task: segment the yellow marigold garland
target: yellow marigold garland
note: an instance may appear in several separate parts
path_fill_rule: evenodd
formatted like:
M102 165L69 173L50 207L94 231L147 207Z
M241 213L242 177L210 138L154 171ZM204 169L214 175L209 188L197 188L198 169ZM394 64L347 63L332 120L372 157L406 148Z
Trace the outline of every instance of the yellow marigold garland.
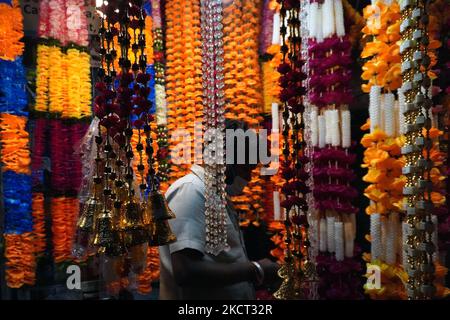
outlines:
M38 47L36 89L36 102L33 110L40 112L48 112L59 115L63 118L72 118L79 119L91 116L91 91L90 66L90 55L77 49L69 48L65 54L60 47L41 44Z

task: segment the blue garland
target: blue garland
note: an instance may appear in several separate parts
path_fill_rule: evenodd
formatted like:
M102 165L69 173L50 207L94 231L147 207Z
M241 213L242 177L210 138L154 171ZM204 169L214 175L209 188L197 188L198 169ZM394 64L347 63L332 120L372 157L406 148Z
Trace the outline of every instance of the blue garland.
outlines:
M31 204L32 200L31 179L31 175L19 174L12 171L5 171L2 176L4 198L5 220L5 228L4 232L8 234L21 234L33 231L33 224L31 210L32 212Z
M28 116L27 105L28 107L28 102L26 90L26 77L25 70L22 64L22 57L18 57L15 61L0 60L0 112L23 116Z
M154 65L147 65L146 71L151 77L150 81L148 83L149 89L150 87L150 92L148 98L148 100L152 102L152 106L150 110L149 109L150 114L154 114L156 112L155 99L155 72Z

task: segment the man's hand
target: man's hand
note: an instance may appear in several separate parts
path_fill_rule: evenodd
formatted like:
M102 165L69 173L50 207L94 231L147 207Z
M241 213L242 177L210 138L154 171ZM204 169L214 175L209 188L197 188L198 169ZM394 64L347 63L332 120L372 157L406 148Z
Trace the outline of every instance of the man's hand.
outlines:
M259 265L260 265L264 272L264 284L269 285L279 280L278 274L277 273L280 267L278 263L274 262L269 259L266 258L261 260L257 261Z

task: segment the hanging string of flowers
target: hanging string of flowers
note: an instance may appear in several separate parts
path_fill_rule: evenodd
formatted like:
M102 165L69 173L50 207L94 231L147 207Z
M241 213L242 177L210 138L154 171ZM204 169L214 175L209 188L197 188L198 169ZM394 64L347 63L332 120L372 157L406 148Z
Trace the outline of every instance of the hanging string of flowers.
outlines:
M167 124L167 108L165 84L165 57L164 50L165 48L162 28L161 5L160 0L152 0L151 3L153 19L152 31L153 35L154 65L155 71L155 105L156 109L155 113L157 126L157 140L158 148L157 155L158 175L161 185L161 190L164 191L168 188L168 181L170 172L169 151L169 138Z
M310 41L308 45L309 67L309 99L311 106L308 113L313 162L311 172L315 211L310 212L313 229L313 237L316 249L317 272L320 279L318 286L318 294L321 299L361 299L359 273L363 267L356 258L358 251L354 246L356 231L356 217L357 209L352 202L358 195L351 182L356 178L351 166L355 160L355 155L349 152L352 144L350 129L350 112L346 107L353 100L349 85L351 77L350 67L351 61L350 53L351 45L344 24L344 12L341 0L326 0L322 3L310 2L308 9L308 29Z
M394 93L401 85L401 72L398 40L400 39L400 8L396 0L389 4L379 1L366 7L363 12L367 24L362 30L364 34L363 38L368 40L361 54L362 58L368 59L363 66L362 79L369 82L362 86L363 91L370 92L369 112L370 120L363 128L370 129L370 133L363 136L361 143L366 149L364 153L364 167L368 168L368 174L363 177L364 181L371 183L365 190L365 196L370 199L370 203L365 212L370 215L371 225L370 233L371 249L371 255L364 254L364 258L369 263L380 267L382 274L382 289L374 289L366 285L366 292L373 298L380 299L393 297L401 300L406 297L402 283L407 277L401 267L401 243L397 240L401 233L400 217L401 211L402 192L405 182L401 169L404 164L404 158L401 154L403 128L400 127L403 102L395 101ZM399 100L403 95L399 91Z
M33 128L34 139L33 152L33 214L38 225L35 229L39 245L36 254L41 255L45 248L43 214L43 196L42 189L44 185L43 174L45 169L43 159L48 148L51 162L50 186L51 190L51 223L54 261L58 263L72 259L71 251L75 236L76 217L79 213L80 204L77 198L82 176L80 156L76 151L78 146L88 127L85 122L92 116L91 99L90 56L87 49L88 37L86 10L84 2L73 0L61 0L51 1L45 0L40 2L39 31L40 40L37 49L36 84L36 96L33 111L35 118Z
M5 277L7 286L11 288L19 288L25 285L33 285L35 281L35 274L36 266L34 252L33 218L31 212L31 179L29 141L29 135L26 128L28 119L25 69L22 64L23 43L19 40L23 37L23 29L21 9L18 1L0 2L0 162L2 173L2 181L4 220L4 234L5 244L4 253L6 260L6 273Z
M364 64L362 78L369 81L368 85L363 85L363 90L370 90L370 101L369 108L370 120L362 128L370 129L371 133L364 136L361 142L366 148L363 168L368 167L368 174L364 177L365 181L372 183L365 189L365 194L372 202L366 210L371 219L371 255L365 254L365 260L371 264L379 266L382 273L382 289L376 289L366 286L366 291L373 299L403 299L407 297L403 284L408 277L402 266L407 265L406 254L402 248L402 243L396 239L405 239L405 226L400 225L400 216L403 210L403 192L406 179L402 174L402 168L405 164L405 159L400 153L405 141L403 135L406 131L404 114L405 110L405 97L403 88L399 88L402 82L399 53L399 44L401 24L399 4L395 1L388 5L382 2L378 2L364 9L364 15L367 20L367 25L363 30L366 38L371 38L362 52L362 57L371 59ZM433 50L439 46L430 32L430 57L434 66L435 60ZM398 102L390 91L398 89ZM443 293L443 287L437 280L439 294ZM428 75L434 77L433 73L429 70ZM439 271L440 279L443 271Z
M170 139L170 145L171 153L177 155L183 159L172 159L169 183L185 175L194 155L197 157L201 155L194 153L195 148L202 144L201 138L202 134L201 130L195 130L194 123L201 124L203 119L202 92L202 74L200 28L200 0L192 1L178 0L166 2L165 13L166 17L166 93L168 129L171 137L175 132L180 133L177 139ZM182 128L183 132L175 131Z
M282 152L285 158L281 164L282 176L285 180L282 190L285 198L280 204L285 210L285 224L286 232L285 236L286 248L284 263L279 272L279 276L283 279L283 283L274 296L278 299L309 298L311 291L311 282L315 277L315 267L310 256L310 245L306 213L308 209L306 194L310 191L305 182L308 178L308 174L304 168L309 159L305 156L304 127L304 102L303 97L306 92L303 81L307 78L302 69L304 63L302 59L301 42L300 1L281 1L280 16L281 21L280 32L282 40L281 51L283 55L282 63L277 67L280 74L280 100L283 105L283 126L282 130L283 138Z
M261 1L234 1L224 7L224 17L223 21L224 27L224 80L225 86L224 91L227 102L225 118L243 121L252 129L257 129L262 120L261 116L263 99L261 83L261 71L258 54L260 31L261 27L260 20ZM241 225L245 226L251 223L259 224L259 220L264 218L263 195L262 187L263 183L259 173L257 168L252 174L252 178L249 184L244 188L243 195L231 197L236 209L244 218Z
M23 19L18 0L3 2L0 3L0 60L14 61L17 57L22 55L24 44L21 40L23 36L23 25L20 21Z

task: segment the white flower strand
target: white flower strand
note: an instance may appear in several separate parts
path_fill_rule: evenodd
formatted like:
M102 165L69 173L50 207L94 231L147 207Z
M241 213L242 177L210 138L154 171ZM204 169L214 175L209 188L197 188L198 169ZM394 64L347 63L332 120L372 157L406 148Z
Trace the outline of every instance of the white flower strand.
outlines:
M320 251L322 252L326 252L327 250L327 221L325 218L321 218L320 220L319 227L319 243Z
M394 128L395 126L394 133L394 137L398 137L401 135L400 132L400 121L399 119L400 115L399 102L400 101L396 100L394 102Z
M342 143L342 147L345 148L349 148L351 145L351 115L349 110L342 110L341 113L341 123Z
M388 137L394 137L395 133L394 112L394 104L395 98L394 94L390 93L386 93L388 94L384 94L383 104L384 122L384 130Z
M341 37L345 36L344 14L342 0L334 0L334 11L336 27L336 36Z
M330 122L331 134L331 142L332 146L337 147L341 145L340 132L340 131L339 111L335 109L334 110L330 110L330 118L331 124Z
M272 44L277 45L280 43L280 16L279 12L275 12L273 16L273 27L272 40Z
M326 128L325 133L325 142L326 144L331 145L332 141L333 128L332 115L332 110L325 110L324 114L325 118L325 124Z
M370 90L369 99L369 108L370 128L370 132L373 133L375 129L375 128L380 127L380 118L381 116L380 111L381 87L379 86L372 86Z
M315 106L311 106L310 119L311 136L311 140L312 146L317 147L319 143L318 120L318 108Z
M398 213L396 212L391 212L388 219L389 219L387 226L386 245L386 251L385 260L387 264L391 264L392 265L396 262L397 248L397 239L398 235L397 235L399 220Z
M399 117L399 129L400 135L402 135L406 133L406 129L405 125L406 121L404 114L406 110L405 107L406 100L405 99L404 91L403 87L402 87L398 89Z
M370 216L370 225L371 247L371 259L372 263L373 261L381 258L382 251L381 234L381 217L379 213L372 213Z
M308 19L307 17L308 25L309 37L312 38L316 38L317 40L318 33L318 29L317 18L319 11L319 6L318 2L313 2L308 5Z
M318 122L319 148L324 148L326 145L326 123L325 116L323 115L319 115L318 118Z
M322 5L322 22L323 38L325 39L330 37L336 33L335 19L334 10L333 0L324 0L324 1Z
M328 252L332 253L335 252L335 240L334 231L335 231L334 227L335 221L335 217L333 216L328 216L327 219L327 246Z
M335 222L334 226L335 228L334 232L335 234L335 252L336 260L339 261L343 261L344 259L344 227L343 222Z
M316 18L314 19L316 24L316 41L319 43L323 42L324 38L322 20L323 22L323 11L322 6L319 6L316 14Z

